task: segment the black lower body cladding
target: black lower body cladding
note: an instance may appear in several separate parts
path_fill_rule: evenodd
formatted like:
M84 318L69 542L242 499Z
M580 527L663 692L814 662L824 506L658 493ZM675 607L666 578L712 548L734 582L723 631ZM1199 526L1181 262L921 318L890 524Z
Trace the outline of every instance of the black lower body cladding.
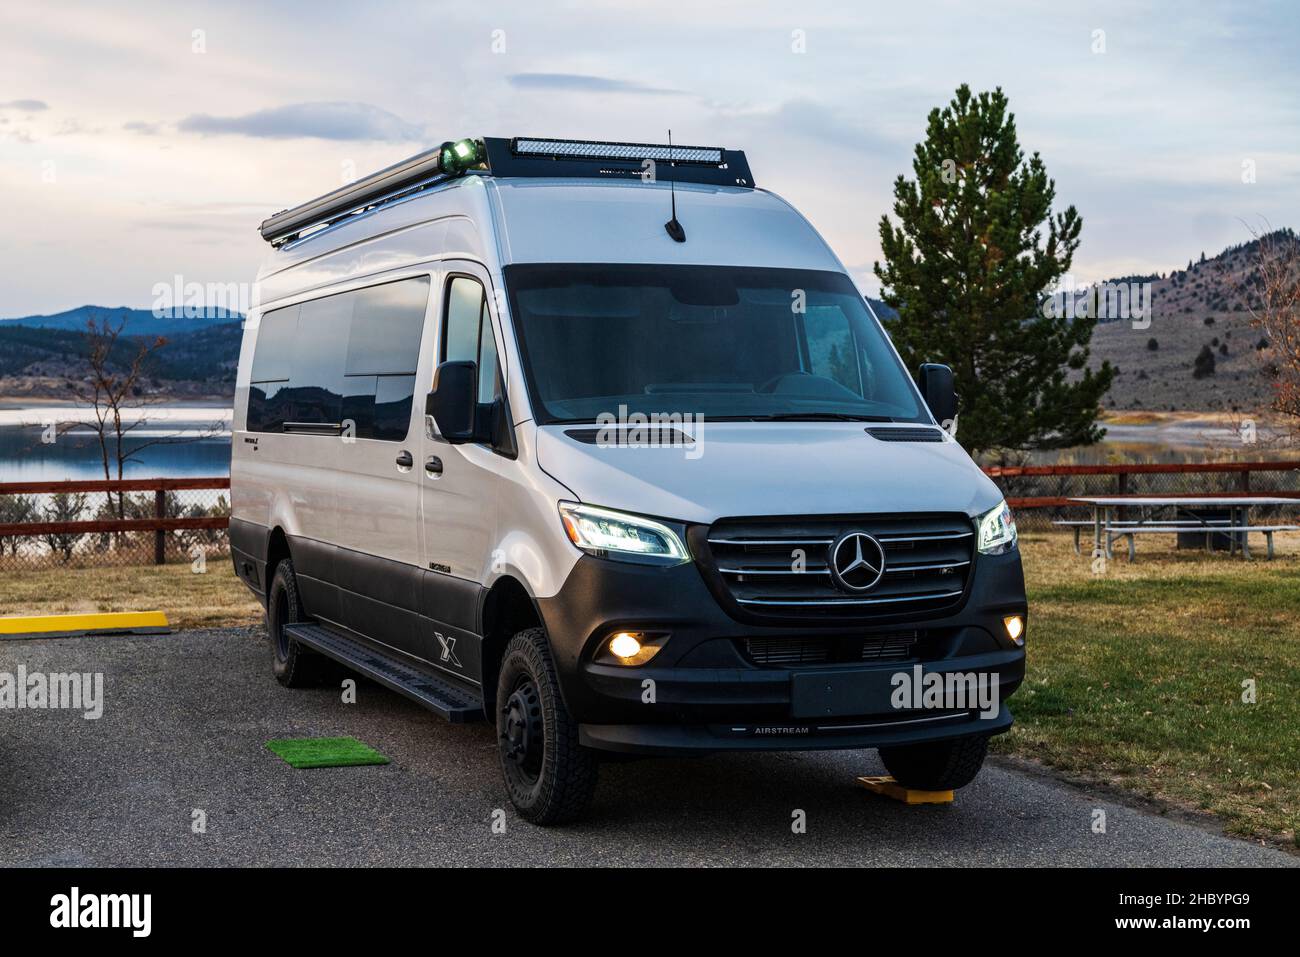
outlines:
M1000 733L1012 725L1004 702L1024 679L1024 649L1007 637L1003 617L1026 614L1024 579L1018 552L995 556L977 555L961 605L936 616L901 615L850 622L763 625L743 622L727 614L693 562L665 568L587 557L581 558L556 596L537 601L554 650L556 670L569 711L581 725L583 743L601 749L663 754L731 750L868 748ZM979 675L996 688L996 707L979 713L967 707L936 710L899 709L891 703L893 676L902 672L920 679L933 674ZM671 637L652 660L638 668L596 662L596 652L611 635L620 630L668 633Z

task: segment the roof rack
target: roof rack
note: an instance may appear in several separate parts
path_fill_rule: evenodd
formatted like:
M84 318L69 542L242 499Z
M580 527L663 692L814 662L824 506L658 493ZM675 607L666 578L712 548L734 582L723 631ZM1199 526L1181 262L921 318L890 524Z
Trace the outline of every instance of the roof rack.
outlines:
M628 179L644 177L648 161L671 163L675 182L754 188L753 178L743 151L709 147L525 137L506 139L489 137L446 142L299 206L276 213L261 224L260 234L276 248L312 232L448 181L472 170L500 177L574 177Z

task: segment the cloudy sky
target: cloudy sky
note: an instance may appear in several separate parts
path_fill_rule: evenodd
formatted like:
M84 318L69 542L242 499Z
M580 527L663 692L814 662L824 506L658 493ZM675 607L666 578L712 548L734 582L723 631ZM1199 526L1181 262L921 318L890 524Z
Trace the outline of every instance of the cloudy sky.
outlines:
M871 293L880 215L889 209L892 179L907 170L929 108L946 103L959 83L1007 91L1026 151L1040 151L1057 185L1058 205L1077 205L1084 220L1083 243L1072 273L1080 280L1182 267L1187 259L1248 238L1242 220L1300 227L1300 17L1289 3L1188 3L1041 4L1037 3L634 2L474 3L7 3L0 12L0 317L54 312L84 304L149 306L155 282L251 280L264 247L254 229L264 217L441 141L468 135L528 135L660 142L669 126L678 142L744 148L760 184L785 196L805 212Z

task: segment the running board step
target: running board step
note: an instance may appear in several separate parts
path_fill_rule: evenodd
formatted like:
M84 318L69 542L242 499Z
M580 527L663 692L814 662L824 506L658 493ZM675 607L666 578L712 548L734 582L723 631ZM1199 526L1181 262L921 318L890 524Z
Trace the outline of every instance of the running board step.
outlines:
M297 641L337 661L384 686L413 700L452 723L462 723L484 720L481 702L470 692L459 688L446 681L417 670L368 646L321 625L306 623L295 623L284 626L286 633Z

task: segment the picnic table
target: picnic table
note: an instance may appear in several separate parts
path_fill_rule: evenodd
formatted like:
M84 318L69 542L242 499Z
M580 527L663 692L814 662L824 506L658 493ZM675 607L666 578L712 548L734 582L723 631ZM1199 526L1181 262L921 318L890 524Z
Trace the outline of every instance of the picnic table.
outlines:
M1089 505L1094 513L1091 522L1060 521L1054 524L1073 526L1075 552L1080 552L1080 530L1090 524L1093 528L1094 554L1103 549L1107 558L1113 558L1113 544L1116 539L1128 537L1129 561L1134 560L1136 535L1150 533L1205 533L1207 551L1212 548L1213 535L1228 534L1230 554L1234 553L1239 534L1243 557L1250 558L1248 536L1252 532L1266 535L1268 559L1274 556L1273 534L1279 531L1300 531L1300 525L1251 525L1249 520L1251 508L1300 504L1296 498L1231 496L1099 496L1070 498L1071 502ZM1173 508L1175 517L1171 520L1144 518L1134 520L1117 518L1117 510L1126 507L1159 511ZM1210 519L1192 509L1227 509L1227 519Z

